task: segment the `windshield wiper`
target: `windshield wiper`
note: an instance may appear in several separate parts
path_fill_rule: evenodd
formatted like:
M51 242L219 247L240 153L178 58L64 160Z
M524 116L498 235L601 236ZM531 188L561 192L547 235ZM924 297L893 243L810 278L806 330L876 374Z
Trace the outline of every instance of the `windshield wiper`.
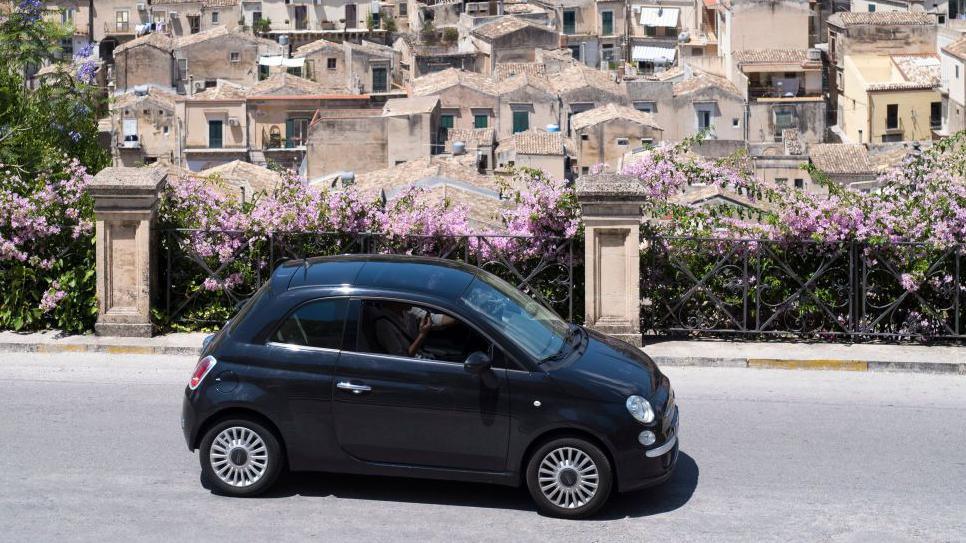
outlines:
M582 343L583 340L582 327L572 323L568 325L568 330L563 343L557 353L548 356L542 359L541 363L559 360L570 354L573 350ZM571 343L574 338L578 338L577 343Z

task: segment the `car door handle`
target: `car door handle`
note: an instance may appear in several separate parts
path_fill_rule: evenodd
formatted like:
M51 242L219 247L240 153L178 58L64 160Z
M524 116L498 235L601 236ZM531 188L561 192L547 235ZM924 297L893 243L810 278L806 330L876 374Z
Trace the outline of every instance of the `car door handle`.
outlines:
M356 395L361 394L364 392L368 392L372 390L370 386L350 383L351 382L342 381L337 384L337 388L344 390L349 391Z

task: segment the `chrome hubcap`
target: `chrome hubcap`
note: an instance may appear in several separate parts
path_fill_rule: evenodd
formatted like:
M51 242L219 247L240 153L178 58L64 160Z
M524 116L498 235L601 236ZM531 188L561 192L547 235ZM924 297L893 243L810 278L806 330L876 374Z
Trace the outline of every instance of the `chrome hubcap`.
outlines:
M552 503L560 508L572 509L584 506L596 495L599 479L598 468L589 455L579 449L571 447L562 447L551 451L541 461L538 471L538 481L543 495Z
M221 481L236 487L247 487L257 482L264 474L268 465L267 449L261 437L251 429L244 427L237 426L227 428L218 434L211 445L210 454L210 463L215 473Z

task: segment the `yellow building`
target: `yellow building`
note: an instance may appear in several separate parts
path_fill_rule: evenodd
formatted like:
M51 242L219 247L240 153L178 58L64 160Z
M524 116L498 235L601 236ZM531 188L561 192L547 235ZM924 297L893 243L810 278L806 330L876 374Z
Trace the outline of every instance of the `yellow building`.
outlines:
M939 59L933 55L845 55L844 62L843 94L844 102L840 104L840 126L847 140L852 143L873 143L932 139L932 129L942 124L942 103L937 88L939 83L940 67Z

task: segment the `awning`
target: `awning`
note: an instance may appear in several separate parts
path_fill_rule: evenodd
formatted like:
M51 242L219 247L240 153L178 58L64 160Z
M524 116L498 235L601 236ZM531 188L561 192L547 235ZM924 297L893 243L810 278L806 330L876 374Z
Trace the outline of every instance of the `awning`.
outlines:
M275 56L263 56L259 58L259 65L266 66L280 66L300 68L304 66L305 58L287 58L280 55Z
M666 48L651 46L634 46L632 50L632 59L635 61L645 61L663 64L672 64L676 56L676 49L672 48Z
M642 26L675 28L678 26L679 8L655 7L641 7L641 19L640 23Z

